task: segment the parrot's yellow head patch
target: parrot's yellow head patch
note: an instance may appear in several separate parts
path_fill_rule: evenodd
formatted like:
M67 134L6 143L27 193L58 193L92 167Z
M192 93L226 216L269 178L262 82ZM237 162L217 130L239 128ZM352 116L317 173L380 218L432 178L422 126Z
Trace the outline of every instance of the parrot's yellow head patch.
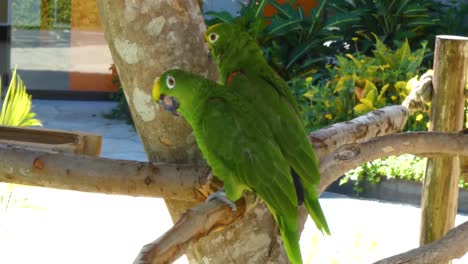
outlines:
M159 77L155 79L152 90L152 97L154 101L159 101L161 92L160 93L160 89L159 80L160 79Z

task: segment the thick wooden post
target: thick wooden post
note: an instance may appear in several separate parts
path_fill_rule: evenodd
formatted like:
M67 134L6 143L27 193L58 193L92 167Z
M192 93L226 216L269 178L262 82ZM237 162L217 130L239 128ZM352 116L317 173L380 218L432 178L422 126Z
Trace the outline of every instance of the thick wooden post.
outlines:
M434 76L433 80L434 88L431 110L429 131L460 131L463 126L464 104L464 89L468 76L468 38L453 36L437 36L436 40L434 60ZM457 209L458 189L458 183L460 175L459 156L441 156L428 159L421 206L422 210L420 244L427 244L444 236L454 225L454 221Z

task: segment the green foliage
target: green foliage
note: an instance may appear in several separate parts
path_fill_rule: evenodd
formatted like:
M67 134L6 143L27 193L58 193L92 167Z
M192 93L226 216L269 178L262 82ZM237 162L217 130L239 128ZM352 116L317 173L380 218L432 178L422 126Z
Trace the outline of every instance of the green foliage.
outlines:
M335 67L328 66L328 73L333 79L324 82L322 73L312 74L313 79L320 79L314 83L303 78L296 78L289 82L293 89L308 99L308 103L302 108L307 128L315 130L330 124L348 120L376 109L389 105L401 103L409 93L411 88L408 84L408 80L417 75L426 49L427 44L423 43L421 48L415 51L411 51L408 41L401 42L396 50L390 49L375 36L375 48L372 56L367 56L358 51L354 54L336 55L337 63ZM420 130L425 129L423 120L412 117L410 130ZM299 97L299 102L304 104L304 98Z
M8 89L2 104L0 115L0 125L13 126L42 126L41 122L35 118L35 113L31 111L31 96L26 92L26 88L20 76L16 72L16 68L13 72L12 78ZM1 93L2 85L0 81L0 95Z
M337 15L346 14L351 14L355 17L356 23L343 25L340 30L343 35L346 42L351 43L353 37L358 36L364 40L360 44L361 51L367 54L372 47L373 38L371 34L376 34L386 45L395 48L397 43L406 39L413 45L427 39L433 39L436 33L441 29L438 17L441 11L442 4L431 0L394 0L390 1L386 0L337 0L329 5L337 12Z
M468 3L462 3L456 0L450 0L447 8L440 16L441 23L443 28L440 33L445 34L464 36L468 36Z
M350 180L353 180L354 190L357 194L363 190L360 185L364 181L375 183L380 183L381 177L394 178L398 178L413 181L423 181L425 173L426 158L421 158L411 155L403 155L399 156L393 156L383 159L378 159L364 164L346 173L344 177L340 180L340 185L346 183Z
M232 17L228 12L206 12L206 15L214 17L207 24L212 24L220 22L233 23L237 23L247 32L255 38L263 49L266 59L275 70L287 80L294 76L302 74L306 72L312 67L320 68L325 65L327 57L335 55L336 49L329 45L325 47L324 43L341 39L341 37L336 30L339 26L347 24L352 24L358 20L349 14L343 14L327 17L326 11L331 1L324 0L319 2L319 6L311 10L309 14L305 14L305 11L299 6L295 7L293 1L279 5L276 1L268 0L261 1L249 1L249 3L242 6L239 17ZM277 14L271 17L267 17L263 16L263 10L266 4L270 4L276 8Z
M351 180L353 184L354 191L358 194L363 191L361 186L364 181L372 183L379 183L382 177L407 180L410 181L423 182L425 174L426 165L427 159L412 155L406 154L399 156L391 156L387 158L374 160L374 161L366 163L352 170L348 171L340 181L340 185L344 184ZM459 187L462 188L468 189L468 184L464 182L463 177L460 176Z

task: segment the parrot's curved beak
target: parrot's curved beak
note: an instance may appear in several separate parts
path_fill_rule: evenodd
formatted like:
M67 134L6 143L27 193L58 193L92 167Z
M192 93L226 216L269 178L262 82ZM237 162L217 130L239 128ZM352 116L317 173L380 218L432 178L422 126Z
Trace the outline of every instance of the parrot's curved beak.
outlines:
M179 116L179 115L177 112L178 107L180 106L179 102L175 98L171 96L167 96L163 94L161 94L160 97L160 101L162 106L165 110L170 112L174 115Z

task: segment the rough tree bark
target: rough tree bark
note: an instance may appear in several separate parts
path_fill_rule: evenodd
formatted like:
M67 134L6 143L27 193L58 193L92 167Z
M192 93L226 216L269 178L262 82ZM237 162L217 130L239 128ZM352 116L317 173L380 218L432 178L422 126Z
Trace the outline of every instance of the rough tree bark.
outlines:
M176 0L172 1L152 0L139 1L123 0L97 0L98 6L105 32L105 36L110 48L113 59L119 74L135 125L150 161L192 164L198 164L203 162L190 128L184 120L161 110L151 99L152 80L166 70L173 68L179 68L207 76L211 79L217 78L213 65L209 61L203 37L206 27L196 0ZM225 230L205 238L203 242L193 246L188 255L191 262L218 263L226 263L226 256L230 256L240 263L247 263L243 259L265 263L270 257L286 263L286 258L279 242L280 240L271 216L264 207L260 206L255 212L245 215L241 221ZM195 204L177 200L165 200L174 222L179 218L180 213Z

